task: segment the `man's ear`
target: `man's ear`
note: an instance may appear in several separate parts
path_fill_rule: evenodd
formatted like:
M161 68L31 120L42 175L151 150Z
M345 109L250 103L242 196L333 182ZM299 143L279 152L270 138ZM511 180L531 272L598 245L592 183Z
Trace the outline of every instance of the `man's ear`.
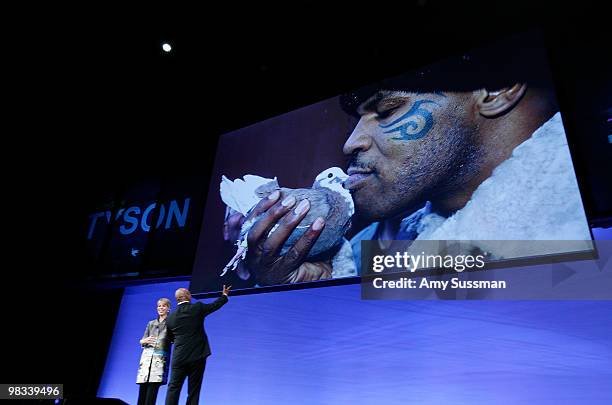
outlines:
M502 89L495 91L490 91L486 89L482 89L478 95L477 105L478 111L483 117L492 118L504 114L513 108L525 93L527 86L523 83L517 83L511 87Z

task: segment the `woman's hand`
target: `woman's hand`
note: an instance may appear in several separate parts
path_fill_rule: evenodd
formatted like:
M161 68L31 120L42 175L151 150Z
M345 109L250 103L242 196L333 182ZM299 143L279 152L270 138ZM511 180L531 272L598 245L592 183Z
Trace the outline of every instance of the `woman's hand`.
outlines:
M155 344L156 338L152 336L150 336L146 338L140 340L140 344L143 345L148 344L152 345Z

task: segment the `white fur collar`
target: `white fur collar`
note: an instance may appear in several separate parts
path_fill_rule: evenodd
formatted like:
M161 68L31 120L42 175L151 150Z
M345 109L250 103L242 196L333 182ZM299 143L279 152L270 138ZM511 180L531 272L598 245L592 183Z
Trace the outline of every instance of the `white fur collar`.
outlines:
M558 112L528 139L514 149L512 156L498 166L489 178L476 189L468 203L451 217L445 218L433 213L426 215L420 222L418 239L425 240L581 240L590 239L590 234L575 175L560 114ZM512 253L499 251L501 248L497 242L498 255L503 256Z

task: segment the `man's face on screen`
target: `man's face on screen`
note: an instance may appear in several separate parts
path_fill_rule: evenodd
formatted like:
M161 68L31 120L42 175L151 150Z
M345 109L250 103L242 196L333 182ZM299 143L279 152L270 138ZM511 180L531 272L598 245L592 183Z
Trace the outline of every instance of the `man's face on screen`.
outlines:
M344 185L352 192L358 213L369 220L382 220L420 208L427 201L457 187L462 168L469 159L474 157L476 127L472 93L414 93L399 91L380 91L361 104L358 109L361 118L343 147L343 152L351 157L348 169L349 179Z

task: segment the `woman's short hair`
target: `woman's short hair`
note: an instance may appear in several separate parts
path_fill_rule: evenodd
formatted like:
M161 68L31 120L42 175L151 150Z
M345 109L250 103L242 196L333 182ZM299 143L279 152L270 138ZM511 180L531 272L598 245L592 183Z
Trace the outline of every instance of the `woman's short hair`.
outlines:
M171 301L169 299L165 298L160 298L158 301L158 303L161 302L169 308L171 307Z

